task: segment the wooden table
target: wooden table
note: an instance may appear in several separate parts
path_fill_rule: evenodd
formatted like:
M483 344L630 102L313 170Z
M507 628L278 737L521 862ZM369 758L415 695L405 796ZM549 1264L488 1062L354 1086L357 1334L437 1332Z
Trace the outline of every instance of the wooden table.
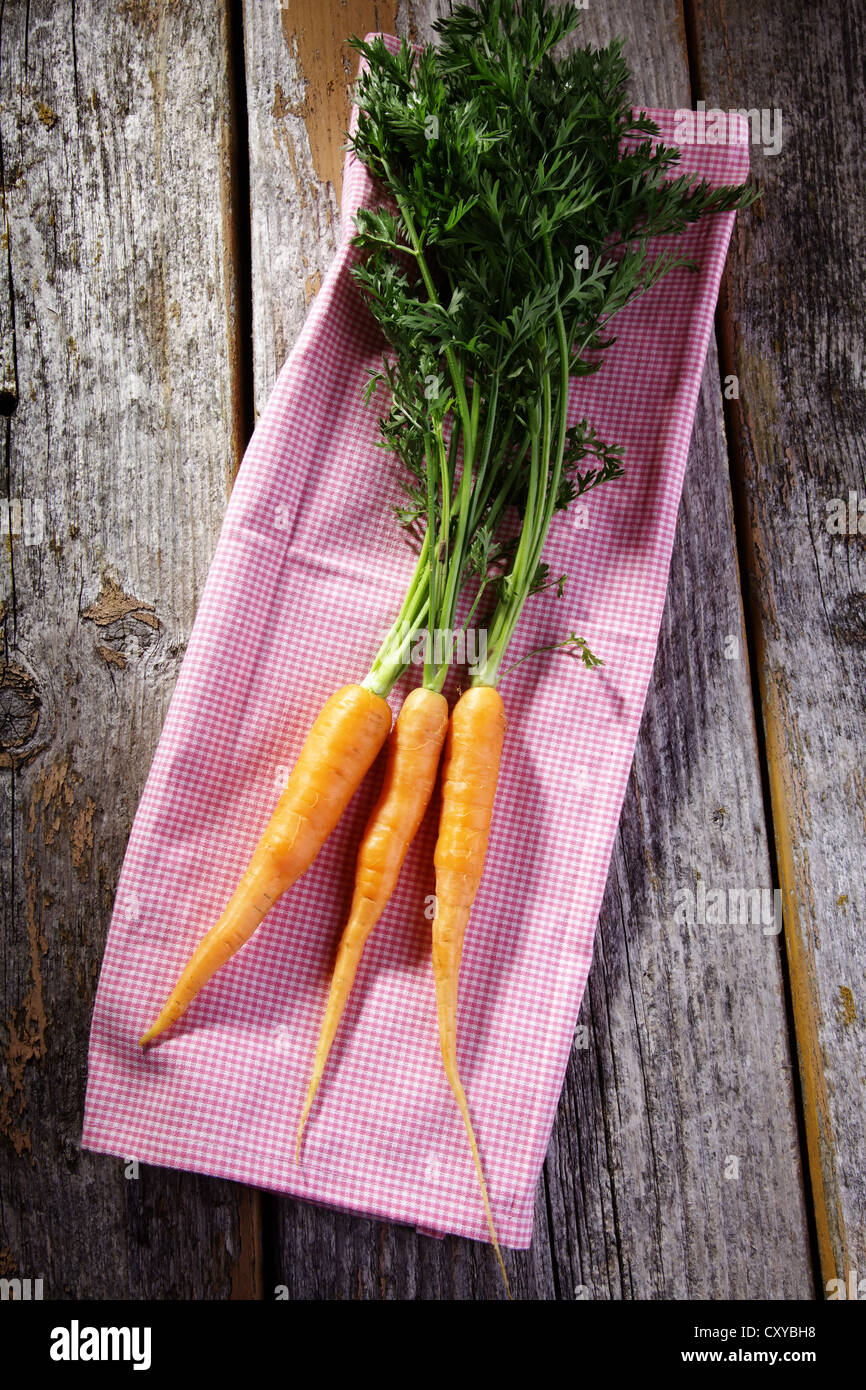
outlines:
M279 1284L294 1298L494 1298L502 1295L495 1261L484 1245L425 1237L191 1174L126 1166L79 1150L89 1021L123 850L185 648L242 448L330 262L339 228L340 147L353 62L342 37L377 27L425 38L439 4L324 0L116 0L6 0L0 13L0 154L5 216L0 314L0 404L4 461L0 700L3 783L2 1276L43 1277L46 1298L270 1299ZM651 105L782 109L782 150L752 150L763 204L739 219L699 406L658 655L600 921L595 959L537 1203L534 1247L509 1259L517 1296L548 1299L810 1298L866 1267L864 834L866 827L866 479L864 475L864 27L841 0L809 8L788 0L612 0L587 7L583 41L626 35L637 99ZM781 889L785 930L681 921L684 891Z

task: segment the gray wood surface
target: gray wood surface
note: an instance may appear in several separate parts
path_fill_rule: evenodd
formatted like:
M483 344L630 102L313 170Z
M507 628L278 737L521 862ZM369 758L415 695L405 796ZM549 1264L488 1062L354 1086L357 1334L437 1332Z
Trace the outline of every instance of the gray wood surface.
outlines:
M749 679L732 535L729 482L721 439L720 396L714 351L708 360L681 509L660 643L600 921L594 962L581 1017L588 1034L586 1050L575 1050L547 1164L552 1241L559 1266L592 1297L673 1299L806 1298L813 1292L776 923L708 925L677 912L685 891L772 888L750 704Z
M128 1180L120 1163L78 1151L88 1030L101 954L125 843L179 666L244 440L321 284L339 233L340 159L354 59L340 40L377 27L425 39L438 2L159 0L119 6L7 0L0 13L0 151L9 276L0 288L0 392L7 501L20 501L3 558L4 663L0 671L4 910L0 1276L45 1277L47 1297L268 1298L283 1284L292 1298L501 1298L500 1279L489 1247L352 1217L208 1179L147 1168ZM788 106L793 123L782 155L756 161L765 207L740 219L720 327L705 372L656 665L610 872L590 981L537 1202L533 1249L506 1255L516 1296L539 1299L812 1298L835 1273L866 1266L862 1164L863 957L855 926L862 915L863 537L832 536L823 524L828 500L858 488L863 499L862 294L848 268L862 262L863 199L853 134L862 118L862 38L835 4L813 20L792 7L618 2L587 9L582 41L626 35L636 97L650 105L685 105L700 95L730 105ZM786 933L680 921L683 890L767 890L782 879ZM739 373L742 397L728 412L735 493L722 421L722 374ZM761 702L755 710L749 654L755 655ZM744 614L737 552L747 567ZM809 1247L814 1222L821 1268Z
M44 1278L45 1297L224 1297L255 1292L258 1197L227 1183L151 1168L128 1180L122 1163L79 1151L88 1035L101 955L123 852L216 540L236 459L235 306L238 289L231 262L227 15L210 4L120 4L5 3L0 24L0 132L11 295L18 402L2 433L4 494L44 508L44 534L14 534L3 550L4 699L3 853L2 1188L1 1273Z
M783 140L779 154L756 154L756 170L763 192L763 215L743 222L732 251L722 323L726 369L738 374L743 388L730 413L731 434L780 878L784 894L787 963L800 1069L822 1284L866 1270L866 1177L863 1160L866 1123L866 954L863 849L866 838L866 659L866 397L864 391L866 204L861 153L865 130L863 9L833 0L817 9L791 5L754 7L736 0L695 6L694 27L701 86L708 106L781 109ZM860 505L855 529L831 529L852 492Z

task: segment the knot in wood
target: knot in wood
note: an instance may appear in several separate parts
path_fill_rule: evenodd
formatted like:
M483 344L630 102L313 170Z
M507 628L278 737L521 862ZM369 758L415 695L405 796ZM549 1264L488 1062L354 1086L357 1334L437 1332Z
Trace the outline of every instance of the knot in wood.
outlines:
M42 701L33 677L21 668L8 663L0 667L0 751L5 754L20 752L34 738L39 722Z

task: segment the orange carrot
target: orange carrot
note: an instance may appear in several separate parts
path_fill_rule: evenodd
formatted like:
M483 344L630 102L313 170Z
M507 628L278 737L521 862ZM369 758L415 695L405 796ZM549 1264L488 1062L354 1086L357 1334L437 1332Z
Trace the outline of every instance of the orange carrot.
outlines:
M365 943L381 915L393 891L406 854L427 809L435 783L441 751L448 726L448 704L443 694L419 686L407 696L390 734L384 777L380 794L367 823L357 857L354 892L349 917L338 948L334 972L297 1137L296 1161L300 1154L301 1138L343 1013L345 1009Z
M471 909L480 885L485 860L506 722L503 701L496 688L476 685L465 692L452 711L443 764L442 801L438 837L434 855L436 874L436 910L433 923L433 963L441 1050L445 1071L464 1121L476 1169L491 1237L509 1294L508 1281L498 1243L480 1157L457 1061L457 1025L458 979L464 937Z
M333 830L386 739L391 723L391 710L385 700L362 685L347 685L330 697L313 724L286 787L239 884L218 922L211 928L190 959L156 1021L139 1040L143 1047L177 1020L206 983L250 937L279 897L306 871Z

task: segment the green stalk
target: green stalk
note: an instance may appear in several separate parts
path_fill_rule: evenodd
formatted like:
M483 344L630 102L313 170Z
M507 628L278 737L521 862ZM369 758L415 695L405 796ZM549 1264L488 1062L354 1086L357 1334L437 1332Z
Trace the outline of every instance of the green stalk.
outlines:
M506 596L494 614L491 637L485 662L473 677L473 685L497 685L501 663L533 584L551 525L561 484L566 441L569 377L569 358L565 327L561 310L558 306L554 314L559 372L557 395L556 446L551 470L548 465L552 433L551 382L549 369L545 370L542 385L542 420L540 452L534 431L531 448L538 457L545 484L534 493L531 485L518 549L508 578ZM549 274L553 275L553 264L549 238L545 235L545 258ZM531 484L536 473L533 466Z
M469 525L473 487L477 480L473 467L479 410L480 393L477 381L474 386L470 419L474 435L468 445L464 436L464 458L455 511L457 526L449 558L448 572L441 603L436 607L431 605L431 624L434 633L452 631L458 597L462 585L466 563L467 536L471 539ZM430 670L425 666L424 683L427 688L440 691L444 683L450 658L449 652L437 666L432 665ZM443 521L443 536L448 534Z
M385 698L408 665L403 658L407 643L410 650L412 640L426 619L429 596L427 589L430 534L425 533L414 571L402 606L373 661L370 670L362 683L364 687Z
M511 496L519 472L522 467L531 442L528 432L520 448L514 455L495 497L491 503L487 516L487 523L491 530L495 527ZM506 434L503 444L495 461L494 469L477 501L477 507L473 517L473 532L480 523L491 489L498 474L498 469L510 441L510 429Z
M425 654L423 683L426 688L441 691L447 672L447 661L435 664L435 633L451 626L465 566L465 551L468 528L480 404L479 383L475 381L471 409L467 399L464 377L453 348L446 345L444 352L455 395L463 436L463 467L458 497L455 508L458 529L453 553L448 563L443 602L439 602L438 570L440 561L435 536L435 500L431 465L427 469L428 493L428 531L431 535L428 618L428 639ZM398 192L395 196L430 303L439 303L436 290L410 210L404 198ZM442 540L448 545L451 518L449 513L450 489L445 489L443 477L441 491L442 523ZM384 158L383 167L393 185L394 178ZM452 450L452 462L457 452Z
M538 576L553 516L563 497L572 342L595 343L616 314L684 260L649 251L649 238L677 233L707 214L747 206L755 197L744 187L721 187L691 177L675 178L678 150L651 146L658 131L627 99L628 72L618 41L601 50L577 48L557 59L550 55L582 17L574 2L552 7L544 0L479 0L436 25L445 37L440 50L427 46L418 62L405 41L398 56L360 40L352 41L369 63L358 84L359 121L351 145L384 186L399 213L364 218L374 267L359 278L371 297L372 308L414 380L427 361L446 362L453 397L448 406L461 430L465 471L456 486L456 427L446 469L438 421L421 418L410 392L404 392L408 424L425 432L429 466L425 488L413 449L404 456L420 484L411 490L431 532L423 590L430 629L452 628L469 555L480 526L490 537L518 483L524 520L492 625L493 647L475 683L496 683L505 649ZM529 438L506 467L510 430L500 447L500 415L530 421ZM573 277L573 247L586 243L594 255L588 276ZM423 680L437 689L444 679L444 663L428 653ZM453 294L445 311L427 258L430 254ZM418 266L418 278L405 276L404 250ZM642 141L624 154L622 141L639 132ZM438 116L435 135L427 128L431 115ZM481 402L488 412L479 430Z
M428 297L431 303L439 302L420 239L417 234L412 216L404 197L395 192L395 200L402 216ZM459 369L453 348L446 346L444 352L451 376L465 437L472 434L469 408L466 396L463 376ZM388 179L393 186L395 182L393 174L389 167L387 160L383 157L382 164Z
M561 309L557 306L554 316L559 361L558 408L556 451L542 527L539 532L533 554L533 578L538 566L554 513L561 483L567 433L567 418L569 391L569 358L565 327ZM545 236L545 249L548 272L552 276L554 272L549 236ZM547 383L549 391L549 375Z
M449 537L451 526L451 463L446 453L441 419L434 421L434 439L438 463L439 490L441 497L441 528L438 541L435 534L435 482L436 472L430 459L427 469L428 491L428 531L432 534L428 614L432 629L441 605L440 591L447 588L450 581L450 567L447 560ZM423 677L423 686L430 689L437 689L432 634L428 630Z

